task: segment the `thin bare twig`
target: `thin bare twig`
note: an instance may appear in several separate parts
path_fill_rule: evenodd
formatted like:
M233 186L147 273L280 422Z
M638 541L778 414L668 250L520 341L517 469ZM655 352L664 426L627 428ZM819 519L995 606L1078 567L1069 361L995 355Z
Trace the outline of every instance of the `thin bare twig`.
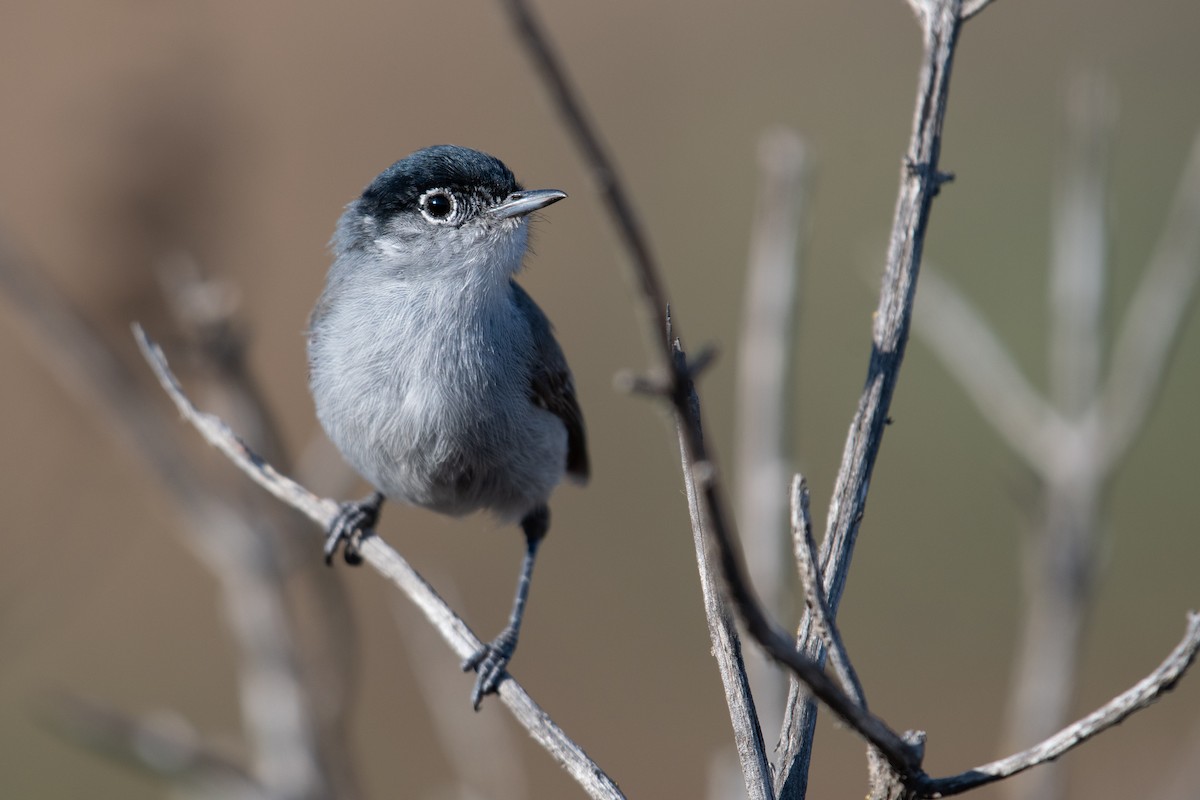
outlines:
M447 669L438 656L437 635L410 605L397 596L389 605L403 643L401 649L407 659L441 751L453 770L463 798L475 796L504 800L516 800L529 796L526 776L513 732L501 715L477 714L468 704L463 703L461 677L457 671ZM452 603L457 601L452 582L446 596Z
M717 491L711 480L703 484L708 494L687 473L697 462L708 462L703 446L698 404L694 413L689 404L687 387L695 368L673 351L669 329L668 303L659 270L638 217L601 142L548 39L525 0L506 0L505 5L511 20L594 177L618 233L629 252L640 293L646 301L642 308L650 331L659 347L652 350L665 381L660 393L670 397L675 406L685 474L685 485L694 500L693 535L699 543L705 540L704 528L728 529L724 513L714 510L711 494ZM737 631L710 589L711 580L703 546L697 547L710 628L727 693L727 698L747 790L751 796L768 796L772 793L769 769L764 772L762 765L767 763L765 747L741 662ZM650 382L644 380L634 383L648 389Z
M195 255L186 251L172 251L157 259L154 271L169 312L188 344L189 355L193 355L203 371L214 376L212 385L221 396L222 405L234 409L227 415L235 421L245 437L272 463L286 465L290 460L275 419L268 413L265 398L247 362L247 337L237 318L240 301L238 289L229 279L216 277L208 273ZM283 547L295 546L295 538L285 535ZM276 504L270 504L273 509L282 508Z
M640 290L649 300L645 307L647 331L653 334L661 344L658 353L662 367L668 367L672 360L669 343L664 332L663 319L668 300L653 254L639 218L617 174L615 166L590 122L577 94L568 82L566 72L543 30L525 0L504 0L510 19L546 85L564 122L583 154L585 163L591 169L607 209L614 218L614 225L631 255Z
M864 711L867 707L864 690L846 650L832 614L829 609L822 584L818 562L817 548L811 532L810 499L807 483L803 475L797 473L793 479L791 490L791 525L795 556L805 594L806 604L813 619L815 628L820 632L834 669L840 680L843 689Z
M748 631L773 658L796 672L822 702L880 751L898 774L909 776L919 773L919 752L878 718L859 708L812 659L796 650L794 640L770 620L753 594L735 538L723 486L703 438L700 406L692 382L693 370L679 346L676 334L660 335L655 334L660 361L667 369L663 394L672 404L680 437L685 483L694 483L703 526L717 550L726 585ZM617 179L615 170L601 146L548 40L524 0L506 0L510 15L564 120L601 184L606 207L629 251L647 318L658 321L659 331L667 331L666 297L658 270L636 216ZM922 184L941 179L925 170L924 150L913 159L909 171ZM950 28L956 32L958 3L953 1L954 21ZM918 230L918 240L925 230L923 220ZM949 64L948 54L940 64ZM755 774L747 770L748 780Z
M303 513L325 530L338 511L338 503L331 499L318 497L277 471L251 450L217 417L198 411L186 396L172 373L160 348L135 323L134 334L142 353L185 420L194 426L208 442L222 452L240 469L270 493ZM417 605L460 659L466 659L483 645L462 619L450 609L431 586L393 549L377 536L367 535L360 546L363 559L389 580ZM611 799L624 797L616 785L549 717L510 676L500 684L498 694L502 702L540 745L568 771L591 797Z
M712 535L707 541L717 552L728 589L750 633L772 657L795 673L817 699L826 704L834 714L875 748L892 768L908 782L918 780L923 774L920 769L921 749L891 729L884 721L862 708L828 676L816 662L794 648L794 641L783 629L773 624L765 615L756 599L751 596L739 555L730 539ZM688 441L681 451L686 487L705 502L699 503L703 531L711 530L715 518L713 509L720 509L715 466L709 461L691 461L692 442ZM687 402L694 406L700 402L689 379L684 388ZM673 344L681 364L687 361L677 338ZM728 576L735 573L737 577L731 580Z
M694 466L688 461L682 426L677 423L681 446L683 475L702 591L712 647L724 688L734 734L734 740L748 797L757 800L769 800L774 797L771 771L745 666L739 636L724 594L720 589L718 567L712 563L709 551L710 538L704 534L707 522L697 489Z
M947 104L951 69L961 23L961 0L938 0L923 19L925 53L918 83L911 138L905 159L878 307L875 314L868 376L847 439L828 514L827 531L821 550L824 586L831 614L836 614L846 582L857 535L865 510L870 477L879 451L910 328L914 296L931 204L947 177L938 168L943 120ZM817 707L793 681L780 738L777 790L780 800L801 800L805 795ZM807 614L797 637L798 648L820 663L824 650Z
M1122 722L1132 714L1149 706L1174 687L1194 661L1200 648L1200 613L1188 612L1186 635L1159 667L1132 687L1100 708L1031 748L1006 758L983 765L954 776L930 780L920 788L923 797L939 797L959 794L1002 779L1055 759L1106 730Z

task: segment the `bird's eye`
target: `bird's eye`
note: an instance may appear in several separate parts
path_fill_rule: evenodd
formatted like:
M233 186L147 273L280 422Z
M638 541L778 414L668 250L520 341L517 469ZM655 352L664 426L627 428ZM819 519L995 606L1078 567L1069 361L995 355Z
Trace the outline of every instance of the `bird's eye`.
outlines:
M419 201L420 208L424 216L432 222L444 222L452 218L457 208L457 200L451 192L443 189L433 189L422 195Z

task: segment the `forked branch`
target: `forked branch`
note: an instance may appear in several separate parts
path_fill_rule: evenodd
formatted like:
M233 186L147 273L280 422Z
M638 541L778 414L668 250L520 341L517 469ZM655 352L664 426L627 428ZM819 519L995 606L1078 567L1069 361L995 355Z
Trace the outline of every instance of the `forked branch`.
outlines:
M791 669L813 695L871 744L894 778L892 786L876 786L879 796L934 797L960 792L1054 758L1142 707L1170 688L1191 662L1200 643L1200 624L1193 615L1187 638L1158 672L1098 712L1027 753L947 779L932 779L921 770L922 738L918 733L901 736L861 706L861 690L851 689L857 700L829 679L801 636L801 647L768 618L752 591L734 534L718 470L704 443L700 404L693 382L697 369L687 358L672 328L664 286L637 216L548 39L524 0L506 0L506 8L565 123L599 182L606 207L629 252L645 314L653 328L658 374L631 383L668 400L675 414L695 535L706 537L720 562L727 589L748 631L771 656ZM851 429L837 483L824 550L824 603L817 604L830 632L865 504L870 475L876 458L911 323L915 286L932 199L950 177L937 169L953 54L961 22L988 3L974 1L964 15L963 0L931 0L917 8L925 30L926 56L920 79L912 139L903 171L895 222L873 334L873 349L866 386ZM797 750L791 756L807 775L807 751ZM746 773L750 794L758 795L763 789L750 771ZM798 794L784 796L803 796L804 784L797 781Z

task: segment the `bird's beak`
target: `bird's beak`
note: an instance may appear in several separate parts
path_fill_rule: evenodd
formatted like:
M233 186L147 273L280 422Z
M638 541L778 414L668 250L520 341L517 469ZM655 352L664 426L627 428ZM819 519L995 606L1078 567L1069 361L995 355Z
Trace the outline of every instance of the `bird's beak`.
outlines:
M566 192L550 189L541 190L523 190L512 193L502 202L488 210L488 214L494 218L503 219L523 216L567 197Z

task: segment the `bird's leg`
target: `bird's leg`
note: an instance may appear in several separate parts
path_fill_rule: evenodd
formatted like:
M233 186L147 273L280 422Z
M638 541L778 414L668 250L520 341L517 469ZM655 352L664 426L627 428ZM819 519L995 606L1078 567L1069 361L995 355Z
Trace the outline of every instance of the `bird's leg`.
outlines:
M464 671L475 669L478 674L471 698L475 711L479 709L483 696L495 693L516 648L530 585L533 568L538 548L549 528L549 509L543 504L527 514L520 522L526 538L526 550L519 577L513 606L508 624L492 642L484 645L462 664Z
M343 556L346 563L355 566L362 563L359 547L363 533L372 528L377 523L384 498L383 494L377 491L362 500L342 503L337 514L329 525L324 551L326 564L330 566L339 546L344 542Z

